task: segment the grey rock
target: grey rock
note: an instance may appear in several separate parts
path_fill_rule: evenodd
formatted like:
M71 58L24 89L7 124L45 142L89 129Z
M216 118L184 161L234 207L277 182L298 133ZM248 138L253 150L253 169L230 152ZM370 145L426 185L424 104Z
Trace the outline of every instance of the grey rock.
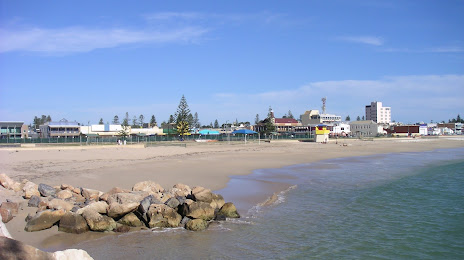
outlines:
M178 200L175 198L170 198L165 202L165 206L166 205L174 209L176 209L179 205L180 204L179 200Z
M43 197L47 197L52 196L56 194L56 189L48 185L42 183L38 185L38 190Z

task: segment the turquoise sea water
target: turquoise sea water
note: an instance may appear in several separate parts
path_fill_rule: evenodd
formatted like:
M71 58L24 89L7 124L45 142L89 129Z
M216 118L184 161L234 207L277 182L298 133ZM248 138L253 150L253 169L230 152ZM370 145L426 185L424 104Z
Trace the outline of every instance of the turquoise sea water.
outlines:
M236 201L243 216L241 219L212 224L206 232L190 232L182 229L145 231L108 237L79 244L78 247L86 250L96 259L175 259L184 258L207 259L462 259L464 255L464 148L417 153L403 153L331 160L276 169L259 170L248 176L233 177L226 189L217 192L227 194L226 200ZM293 187L279 194L279 199L270 206L247 205L245 201L240 202L240 197L257 192L245 187L260 183L264 185L271 182L283 182ZM242 194L233 194L232 190L242 190Z

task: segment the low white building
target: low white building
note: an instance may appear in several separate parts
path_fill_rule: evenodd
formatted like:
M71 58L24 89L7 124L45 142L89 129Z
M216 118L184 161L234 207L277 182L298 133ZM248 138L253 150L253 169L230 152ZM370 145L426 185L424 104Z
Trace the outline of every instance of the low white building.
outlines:
M332 134L338 136L347 136L351 134L351 130L350 124L346 123L339 123L338 125L334 125L332 129Z

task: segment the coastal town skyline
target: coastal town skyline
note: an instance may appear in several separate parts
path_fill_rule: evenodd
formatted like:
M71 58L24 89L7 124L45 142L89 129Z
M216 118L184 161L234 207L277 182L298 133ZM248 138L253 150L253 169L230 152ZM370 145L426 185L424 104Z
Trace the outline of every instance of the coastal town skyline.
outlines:
M180 4L143 2L139 4L81 1L77 4L65 3L37 3L25 1L1 2L0 8L0 118L5 121L21 120L29 124L35 116L51 115L54 120L64 118L83 123L111 122L115 114L122 118L127 111L131 116L143 114L147 122L154 114L159 124L173 114L182 95L186 97L192 113L198 112L201 123L205 125L217 120L222 123L238 120L253 123L257 113L264 120L270 105L279 118L291 110L296 119L306 110L321 109L321 97L327 97L327 113L339 115L344 119L348 115L353 120L365 114L364 109L371 101L381 101L392 109L392 120L405 123L440 121L454 118L463 111L464 83L464 35L461 28L464 5L463 1L449 1L442 3L431 1L362 1L321 3L314 1L285 3L271 2L237 2L232 5L206 1L197 3L184 2Z

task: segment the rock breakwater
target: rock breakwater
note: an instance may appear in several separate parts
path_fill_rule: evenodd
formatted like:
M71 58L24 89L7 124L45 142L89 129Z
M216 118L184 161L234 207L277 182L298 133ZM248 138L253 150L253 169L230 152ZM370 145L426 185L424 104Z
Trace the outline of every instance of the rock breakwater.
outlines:
M16 182L4 174L0 174L0 185L21 195L27 202L27 207L36 207L37 211L26 218L25 231L34 232L50 228L56 224L59 231L77 234L90 231L101 232L126 232L134 228L172 228L183 227L189 230L196 231L205 230L211 221L240 217L234 205L230 202L226 203L221 195L213 193L210 189L202 187L195 187L191 188L187 185L180 183L169 189L165 189L154 181L146 181L137 183L129 190L116 187L106 192L64 184L54 187L41 183L37 184L27 180ZM4 221L11 219L15 215L15 211L19 206L9 202L4 202L0 208Z

